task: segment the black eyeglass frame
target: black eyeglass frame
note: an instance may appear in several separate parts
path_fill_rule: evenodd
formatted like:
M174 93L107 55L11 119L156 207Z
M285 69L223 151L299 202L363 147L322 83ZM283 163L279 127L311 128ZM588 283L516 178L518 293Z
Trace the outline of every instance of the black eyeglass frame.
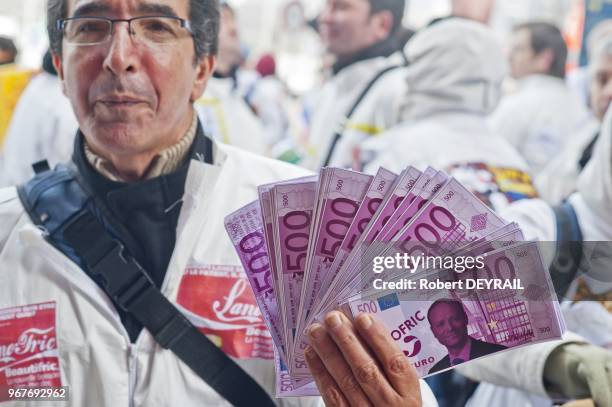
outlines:
M146 16L139 16L128 19L113 19L105 17L90 16L84 16L70 17L62 19L58 19L56 22L56 29L61 32L63 38L64 34L64 29L67 22L71 21L75 21L86 19L104 21L111 23L111 27L110 31L111 35L115 23L120 22L127 22L130 33L132 32L131 27L132 21L137 20L156 18L164 18L176 20L180 22L180 26L188 31L193 38L194 34L190 21L179 17L166 15L148 15ZM82 45L88 45L87 43ZM105 42L103 41L99 43Z

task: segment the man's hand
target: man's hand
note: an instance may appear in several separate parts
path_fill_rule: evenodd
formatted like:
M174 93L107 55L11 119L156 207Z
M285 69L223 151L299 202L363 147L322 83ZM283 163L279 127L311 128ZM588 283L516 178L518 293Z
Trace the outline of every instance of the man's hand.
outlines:
M553 351L546 361L544 372L544 380L551 394L560 394L568 398L582 398L591 397L597 406L612 406L612 352L590 344L582 344L570 343L561 346Z
M354 325L342 313L334 311L325 316L325 325L313 324L309 330L311 345L305 351L306 360L326 405L331 407L342 406L389 406L418 407L422 405L417 372L394 342L385 327L369 315L363 313L357 317Z

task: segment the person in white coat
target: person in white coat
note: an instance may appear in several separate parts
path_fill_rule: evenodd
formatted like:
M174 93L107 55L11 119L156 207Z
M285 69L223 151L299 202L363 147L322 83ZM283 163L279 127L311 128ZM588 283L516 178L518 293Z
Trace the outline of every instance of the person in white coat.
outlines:
M492 126L513 145L526 160L534 177L541 172L550 161L567 146L575 135L591 122L592 117L581 101L578 95L574 94L565 83L565 68L567 57L567 48L561 31L553 24L542 22L528 22L513 28L509 57L512 78L517 79L517 90L503 98L500 104L491 116Z
M239 64L241 59L240 48L240 40L235 11L229 4L223 2L221 6L221 19L219 37L219 56L214 75L209 81L208 85L202 97L197 100L196 109L202 121L205 132L217 141L238 147L257 154L268 155L270 147L262 123L249 106L239 88L238 79Z
M229 301L239 301L249 309L256 304L251 291L244 292L245 276L229 237L224 232L224 216L256 197L256 185L302 174L306 171L215 142L206 136L193 107L214 68L219 10L217 1L145 1L101 0L93 4L72 0L50 0L48 10L48 28L54 63L79 122L72 162L52 170L39 167L39 174L22 187L0 189L0 402L9 406L34 406L39 401L22 399L29 394L10 392L17 388L53 387L58 397L69 391L68 399L48 402L58 406L182 406L321 405L321 398L294 398L272 401L275 378L270 338L260 322L235 311L229 319L224 313ZM321 368L312 357L313 374L326 402L342 390L336 383L353 383L370 397L372 384L378 384L375 395L384 396L388 405L436 406L425 385L421 388L413 366L394 363L392 371L376 371L367 383L337 369L339 363L357 372L364 366L388 367L400 350L391 346L391 338L380 325L369 324L350 345L334 337L339 330L319 327L318 332L360 360L345 358L336 347ZM370 355L360 341L381 344L377 356ZM180 311L199 317L197 328ZM342 329L355 329L349 321ZM384 405L374 397L373 405Z
M562 201L575 191L578 177L590 158L593 147L597 139L604 115L612 101L612 35L598 37L590 49L590 60L588 68L590 104L595 120L579 132L573 135L564 150L557 155L536 178L535 182L539 193L549 204L556 205Z
M416 34L405 49L409 62L404 79L407 85L407 90L401 103L401 123L379 136L365 143L362 155L367 162L366 170L373 171L380 166L393 170L400 170L408 165L422 168L429 166L448 171L488 204L498 209L516 200L536 196L527 164L512 146L488 125L486 117L496 106L500 98L500 87L506 71L506 64L499 46L491 30L481 23L460 18L451 18L439 22Z
M607 115L591 161L579 177L577 191L569 197L568 202L573 208L583 239L583 258L581 262L582 274L571 285L565 296L568 300L562 304L562 310L568 329L585 338L560 346L552 352L551 344L535 345L492 357L484 363L477 361L460 369L462 373L485 382L476 391L469 405L474 407L486 405L503 407L518 406L535 407L552 406L552 400L591 398L597 406L612 406L612 310L609 303L612 298L612 283L610 250L612 239L612 213L609 206L612 201L612 109ZM514 204L500 213L505 219L518 222L528 239L540 239L546 246L556 241L559 233L555 214L551 206L542 200L534 199ZM545 260L548 265L552 262L554 251L545 250Z
M73 147L75 133L78 126L70 102L62 92L61 83L52 65L50 53L47 53L43 61L43 71L34 77L27 86L20 98L11 120L0 156L0 186L16 185L26 181L33 175L31 164L46 158L52 165L68 160Z
M369 138L382 132L397 123L396 106L397 99L404 93L403 71L404 59L393 37L401 25L405 4L405 0L327 0L318 20L320 34L328 53L334 56L333 75L323 86L314 102L305 157L300 164L317 171L323 164L349 168L355 167L359 160L356 156L360 144ZM365 89L380 73L381 75L369 88ZM348 117L350 110L354 107L354 112ZM365 92L363 99L358 98Z

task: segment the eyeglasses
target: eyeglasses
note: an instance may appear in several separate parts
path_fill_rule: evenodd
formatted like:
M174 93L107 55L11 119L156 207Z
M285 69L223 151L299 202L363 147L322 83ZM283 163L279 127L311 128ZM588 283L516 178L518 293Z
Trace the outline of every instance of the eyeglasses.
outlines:
M81 45L93 45L103 43L111 38L114 24L118 22L127 22L130 35L140 41L152 44L164 44L171 43L180 38L187 32L193 37L193 33L189 21L178 17L170 16L142 16L129 19L113 19L102 17L74 17L57 20L57 29L61 31L66 44Z

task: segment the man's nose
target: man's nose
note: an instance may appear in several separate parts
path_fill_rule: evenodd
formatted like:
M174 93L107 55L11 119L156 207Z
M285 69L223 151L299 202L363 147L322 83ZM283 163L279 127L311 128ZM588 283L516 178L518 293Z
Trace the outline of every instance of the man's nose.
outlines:
M329 6L326 6L321 12L317 18L318 25L319 24L327 24L330 22L331 18L331 10Z
M126 72L134 72L137 68L137 63L138 59L134 42L129 30L127 22L114 23L112 35L109 41L108 48L104 64L104 68L115 75L119 75Z

